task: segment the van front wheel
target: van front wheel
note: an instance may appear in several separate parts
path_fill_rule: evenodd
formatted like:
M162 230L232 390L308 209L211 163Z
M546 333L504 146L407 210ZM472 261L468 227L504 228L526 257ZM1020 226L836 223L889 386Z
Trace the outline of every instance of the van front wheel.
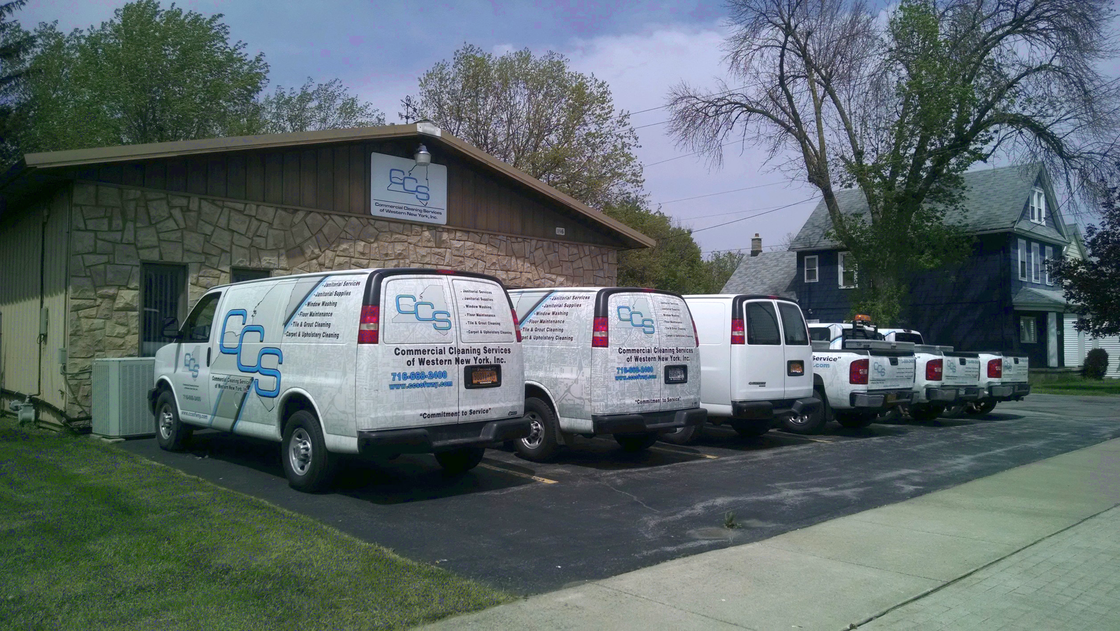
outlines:
M325 489L333 478L337 457L327 451L319 422L313 414L306 410L299 410L291 416L285 428L283 439L283 467L291 488L304 492L314 493Z
M172 451L177 451L182 449L185 443L193 433L193 428L181 422L172 392L166 389L160 395L157 401L155 418L157 442L161 449Z
M546 462L554 456L558 448L558 422L549 405L544 401L535 397L528 397L525 402L525 417L530 423L530 435L517 441L515 445L517 452L525 459L536 462Z
M622 447L623 451L634 453L647 449L653 445L658 440L658 434L654 433L646 434L615 434L614 436L619 445Z
M435 455L436 460L446 473L450 475L456 475L464 473L476 467L481 461L484 455L485 449L481 447L467 447L448 451L438 452Z

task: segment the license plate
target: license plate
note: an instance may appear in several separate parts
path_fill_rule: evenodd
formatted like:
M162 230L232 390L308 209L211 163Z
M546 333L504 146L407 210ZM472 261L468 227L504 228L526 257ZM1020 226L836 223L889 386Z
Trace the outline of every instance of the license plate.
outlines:
M487 365L485 366L469 366L465 368L465 387L469 389L476 388L496 387L501 385L501 375L500 366L494 365Z
M677 384L687 382L687 366L679 365L665 366L665 383L670 384Z

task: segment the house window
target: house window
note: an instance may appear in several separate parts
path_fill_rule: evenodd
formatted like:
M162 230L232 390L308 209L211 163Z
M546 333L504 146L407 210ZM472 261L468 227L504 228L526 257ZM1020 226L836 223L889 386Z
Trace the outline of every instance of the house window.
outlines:
M1026 248L1026 243L1024 239L1018 239L1018 249L1019 279L1025 281L1028 277L1027 255Z
M1030 200L1030 222L1041 224L1045 223L1046 205L1045 195L1041 188L1033 188Z
M158 264L142 264L141 276L140 357L153 357L159 348L174 340L163 336L164 329L171 325L177 329L185 314L187 298L185 289L187 272L185 266Z
M857 266L854 260L848 261L850 252L838 252L838 273L839 287L844 289L857 287Z
M1043 274L1045 285L1053 285L1052 279L1050 273L1050 265L1053 255L1053 250L1051 246L1045 246L1043 262Z
M1040 268L1039 243L1031 243L1031 265L1032 283L1040 283Z
M811 255L804 258L804 282L809 283L813 283L818 282L818 255Z
M1024 316L1020 318L1020 343L1031 344L1037 343L1037 339L1036 318Z
M237 283L252 280L264 279L270 277L270 271L266 270L245 268L231 268L231 283Z

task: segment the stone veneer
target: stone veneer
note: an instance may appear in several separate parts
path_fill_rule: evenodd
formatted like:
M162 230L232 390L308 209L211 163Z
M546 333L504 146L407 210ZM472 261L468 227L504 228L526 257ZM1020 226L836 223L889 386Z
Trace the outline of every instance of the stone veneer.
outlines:
M147 189L107 186L76 182L72 198L68 367L71 388L82 404L68 400L67 413L73 417L88 413L91 388L88 370L94 358L135 356L139 350L140 262L178 263L188 265L188 299L191 306L210 287L229 282L231 266L273 270L273 275L391 266L441 267L492 274L511 286L615 285L617 274L617 253L611 248L467 231L453 228L392 222L366 217L286 208L274 205L235 202Z

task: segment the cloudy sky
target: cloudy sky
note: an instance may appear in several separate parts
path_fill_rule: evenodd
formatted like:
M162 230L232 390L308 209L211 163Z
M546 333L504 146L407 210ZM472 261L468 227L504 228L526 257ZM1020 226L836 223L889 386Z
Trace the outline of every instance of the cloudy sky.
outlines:
M625 2L557 0L423 2L335 0L320 3L290 0L188 0L177 5L206 14L222 13L234 39L246 42L249 53L263 52L270 66L270 88L299 86L309 77L318 82L337 78L385 113L389 122L397 123L400 98L416 90L418 76L467 42L497 53L526 47L539 54L551 49L567 56L575 70L594 75L610 84L617 107L631 112L642 146L636 153L645 165L646 186L652 202L694 232L704 252L747 247L754 233L760 233L765 246L774 246L799 229L815 204L811 187L787 179L764 163L764 155L750 147L727 147L723 168L711 171L698 157L684 155L665 132L667 112L663 107L668 89L682 80L705 88L724 75L721 44L726 33L722 1ZM85 28L110 18L124 0L32 0L16 17L28 28L41 21L58 21L61 29Z

